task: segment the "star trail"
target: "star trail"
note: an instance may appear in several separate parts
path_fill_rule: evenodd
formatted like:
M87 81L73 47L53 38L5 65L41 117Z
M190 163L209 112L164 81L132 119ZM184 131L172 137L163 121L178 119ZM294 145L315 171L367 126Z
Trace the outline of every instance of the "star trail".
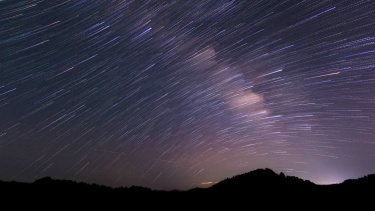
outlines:
M260 168L269 168L318 183L337 183L349 178L356 178L375 172L375 67L375 2L366 0L350 1L339 0L316 1L174 0L53 0L0 1L0 179L30 182L46 176L101 184L114 187L137 185L160 189L183 189L206 186L231 176Z

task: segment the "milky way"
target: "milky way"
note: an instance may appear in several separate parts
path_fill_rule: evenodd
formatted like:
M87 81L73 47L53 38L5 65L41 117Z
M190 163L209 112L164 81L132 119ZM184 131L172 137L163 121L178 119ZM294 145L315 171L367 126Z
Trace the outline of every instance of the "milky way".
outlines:
M269 168L318 183L333 183L375 172L375 67L375 1L268 1L207 1L112 0L26 0L22 1L6 0L0 2L0 180L32 181L46 176L107 185L113 187L139 185L159 189L182 189L207 186L228 177L260 168Z

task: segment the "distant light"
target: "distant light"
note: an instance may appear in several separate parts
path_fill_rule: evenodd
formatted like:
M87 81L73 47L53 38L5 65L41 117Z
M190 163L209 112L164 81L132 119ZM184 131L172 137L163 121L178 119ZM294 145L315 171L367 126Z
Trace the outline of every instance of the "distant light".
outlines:
M202 182L201 185L209 185L216 184L218 182Z

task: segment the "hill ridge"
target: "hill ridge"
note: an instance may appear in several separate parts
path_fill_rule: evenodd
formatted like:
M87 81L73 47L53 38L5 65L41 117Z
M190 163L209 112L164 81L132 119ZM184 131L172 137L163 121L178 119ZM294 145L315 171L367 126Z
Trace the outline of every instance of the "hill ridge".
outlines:
M0 193L4 202L8 202L15 199L19 200L46 201L52 201L58 203L65 201L72 203L82 203L87 200L94 205L104 203L110 203L117 204L121 202L125 202L135 204L139 203L145 206L151 205L153 203L167 203L171 201L175 202L211 205L212 200L219 203L214 205L220 207L220 203L237 202L243 200L244 202L250 200L257 205L268 202L279 203L291 202L292 199L299 202L310 203L316 201L333 204L344 202L347 203L371 203L372 199L372 194L368 194L375 190L375 174L368 175L360 178L347 180L339 184L325 185L320 185L292 176L286 176L282 172L278 174L268 168L264 169L259 169L231 177L223 180L207 188L195 188L185 191L175 190L169 191L155 190L145 187L135 186L114 188L96 184L90 184L68 180L56 180L46 176L31 183L11 182L0 181ZM144 201L151 202L145 204Z

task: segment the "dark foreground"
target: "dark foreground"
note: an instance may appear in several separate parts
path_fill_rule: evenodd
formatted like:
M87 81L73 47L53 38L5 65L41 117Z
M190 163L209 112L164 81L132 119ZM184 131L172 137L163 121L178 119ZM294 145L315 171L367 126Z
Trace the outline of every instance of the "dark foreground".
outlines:
M7 182L0 182L0 189L1 203L4 208L10 206L15 209L22 207L42 207L56 210L69 207L74 210L80 207L91 208L114 208L122 210L132 210L140 208L183 210L188 208L201 210L203 208L217 208L221 210L225 208L238 208L248 210L252 210L272 208L285 208L305 210L312 208L324 209L329 208L348 208L353 209L357 208L373 210L375 199L375 175L369 175L362 178L346 181L340 184L330 185L317 185L306 180L277 174L269 169L259 169L254 171L224 180L207 189L193 189L186 191L156 191L141 187L119 188L111 188L103 186L86 184L63 180L54 180L50 178L41 179L31 183Z

